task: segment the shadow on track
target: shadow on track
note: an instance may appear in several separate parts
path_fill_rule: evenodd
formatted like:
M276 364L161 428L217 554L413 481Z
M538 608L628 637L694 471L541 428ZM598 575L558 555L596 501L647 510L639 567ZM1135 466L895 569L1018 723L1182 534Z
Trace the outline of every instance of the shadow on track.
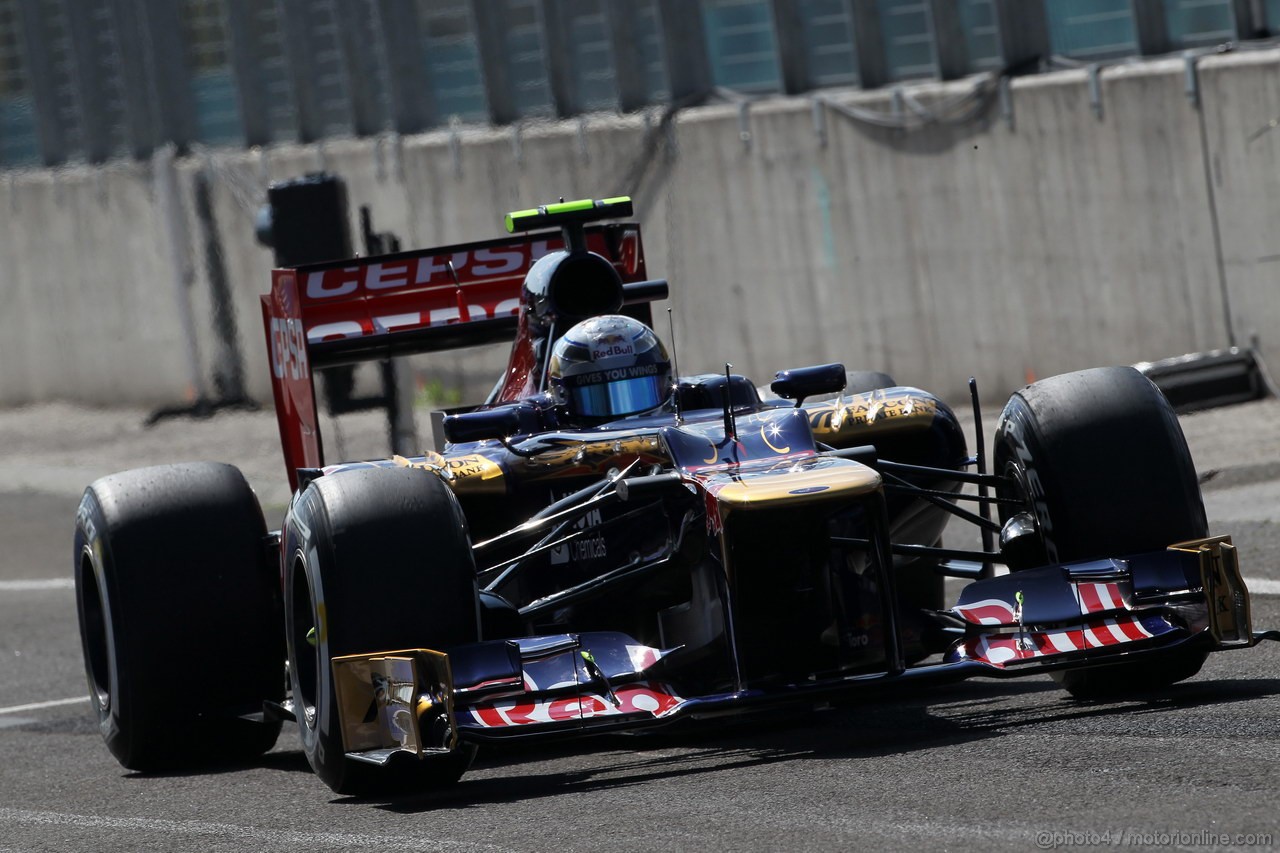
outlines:
M574 743L486 746L472 771L490 771L487 778L467 777L450 789L393 798L336 798L335 803L372 806L403 814L458 809L645 785L653 782L810 759L874 759L925 748L963 745L1020 730L1133 716L1159 716L1190 709L1240 704L1280 694L1280 679L1205 680L1176 686L1122 700L1081 702L1068 697L1047 680L1004 685L1000 691L976 682L953 686L944 701L923 692L822 711L771 715L742 720L692 723L639 735L606 735ZM598 765L587 769L549 772L529 769L535 762L595 758ZM509 775L491 775L509 769Z

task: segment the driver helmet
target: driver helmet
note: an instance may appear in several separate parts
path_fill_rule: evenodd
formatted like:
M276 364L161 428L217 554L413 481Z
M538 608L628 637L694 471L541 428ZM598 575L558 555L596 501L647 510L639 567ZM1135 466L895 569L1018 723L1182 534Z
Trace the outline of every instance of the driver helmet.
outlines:
M671 394L671 365L666 349L651 329L635 319L620 315L603 315L584 320L571 328L554 344L549 367L550 385L558 403L575 420L587 422L600 422L653 410L661 406Z

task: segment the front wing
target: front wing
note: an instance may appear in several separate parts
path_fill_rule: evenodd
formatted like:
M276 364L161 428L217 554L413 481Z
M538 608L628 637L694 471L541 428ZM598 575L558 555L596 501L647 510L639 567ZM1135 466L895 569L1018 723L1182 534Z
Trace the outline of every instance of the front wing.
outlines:
M1013 677L1052 670L1120 663L1190 645L1209 650L1250 647L1265 639L1280 639L1280 632L1253 633L1248 595L1229 536L1175 544L1166 551L1033 569L969 584L950 614L956 639L940 661L893 672L826 675L795 683L772 683L712 694L688 695L674 676L681 649L653 649L619 632L593 632L475 643L442 652L416 649L347 656L332 661L340 702L345 749L352 758L381 765L400 752L420 757L451 751L459 742L574 735L663 724L679 719L745 712L770 706L824 702L850 697L871 686L898 682L949 681L975 676Z

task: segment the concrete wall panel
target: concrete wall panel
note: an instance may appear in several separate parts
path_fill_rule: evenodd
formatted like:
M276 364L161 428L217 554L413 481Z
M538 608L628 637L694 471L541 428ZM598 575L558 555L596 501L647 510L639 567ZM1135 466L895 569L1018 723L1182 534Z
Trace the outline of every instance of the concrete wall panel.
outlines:
M1277 296L1277 282L1280 276L1280 162L1280 51L1270 50L1207 58L1199 64L1212 185L1221 227L1223 258L1235 338L1241 346L1256 342L1265 360L1273 367L1280 362L1280 300Z
M101 168L77 168L21 174L3 184L1 209L6 209L3 246L5 310L0 313L0 338L3 342L0 399L12 404L66 397L100 404L140 398L182 400L188 393L172 270L156 236L161 231L149 164L116 164Z

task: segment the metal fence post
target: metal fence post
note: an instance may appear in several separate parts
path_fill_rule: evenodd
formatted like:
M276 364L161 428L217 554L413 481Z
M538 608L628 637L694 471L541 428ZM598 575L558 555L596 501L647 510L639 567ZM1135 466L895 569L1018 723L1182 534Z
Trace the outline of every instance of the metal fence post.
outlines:
M642 54L639 46L635 7L630 0L602 0L614 64L616 86L619 111L625 113L640 109L648 104L648 92L645 80Z
M314 83L315 68L311 58L310 40L304 24L309 14L309 0L277 0L279 11L284 53L294 98L297 136L298 141L304 143L314 142L321 137L322 126Z
M1164 54L1173 50L1173 44L1169 36L1163 0L1130 0L1139 54L1144 56Z
M860 87L866 89L877 88L890 82L890 78L881 25L879 11L876 0L846 0L854 42L855 56Z
M1048 21L1043 0L993 0L1001 58L1005 72L1022 73L1038 71L1041 63L1051 55Z
M240 117L246 146L267 145L271 140L268 119L268 110L266 94L263 89L260 46L254 30L252 12L257 0L225 0L230 63L235 86Z
M357 136L371 136L384 128L383 113L379 99L381 76L378 57L375 52L379 46L379 29L374 18L378 14L375 5L381 5L369 0L346 0L334 4L333 9L338 30L338 42L342 74L347 93L352 129Z
M538 5L545 46L543 53L547 69L548 79L557 118L567 118L582 112L573 75L570 41L566 23L566 11L562 0L540 0Z
M191 86L191 71L186 52L180 5L169 0L141 0L141 34L150 74L156 137L154 146L169 141L177 145L181 154L196 137L195 107Z
M710 93L713 83L706 43L705 30L699 4L690 3L685 0L657 0L664 60L673 104L701 98Z
M957 79L969 74L969 62L964 33L956 0L929 0L929 14L938 74L942 80Z
M150 73L155 64L144 28L145 24L139 17L146 17L147 9L139 9L138 0L113 0L112 13L116 32L121 48L119 52L126 133L131 155L137 159L146 158L162 140L158 131L155 109L154 87L155 77Z
M481 65L490 118L494 124L509 124L519 120L519 115L515 105L513 89L505 46L505 32L502 16L506 4L495 0L470 0L469 4Z
M1234 24L1235 39L1241 40L1265 37L1267 33L1266 11L1261 0L1232 0L1231 4Z
M797 94L812 89L809 67L809 56L805 43L801 10L801 0L771 0L771 9L784 94Z
M41 0L18 0L22 45L27 73L27 83L31 92L41 162L46 166L56 166L67 159L66 130L59 115L52 64L44 33L42 11L45 7Z
M375 2L373 6L386 71L391 125L399 133L418 133L434 125L438 120L422 53L423 49L422 34L416 8L411 0L399 0L399 2Z
M81 133L82 152L88 163L102 163L113 153L106 111L108 100L99 49L100 39L109 34L114 37L110 26L101 27L95 22L91 11L84 8L71 8L70 3L63 6L72 57L72 78ZM99 11L106 10L99 4Z

